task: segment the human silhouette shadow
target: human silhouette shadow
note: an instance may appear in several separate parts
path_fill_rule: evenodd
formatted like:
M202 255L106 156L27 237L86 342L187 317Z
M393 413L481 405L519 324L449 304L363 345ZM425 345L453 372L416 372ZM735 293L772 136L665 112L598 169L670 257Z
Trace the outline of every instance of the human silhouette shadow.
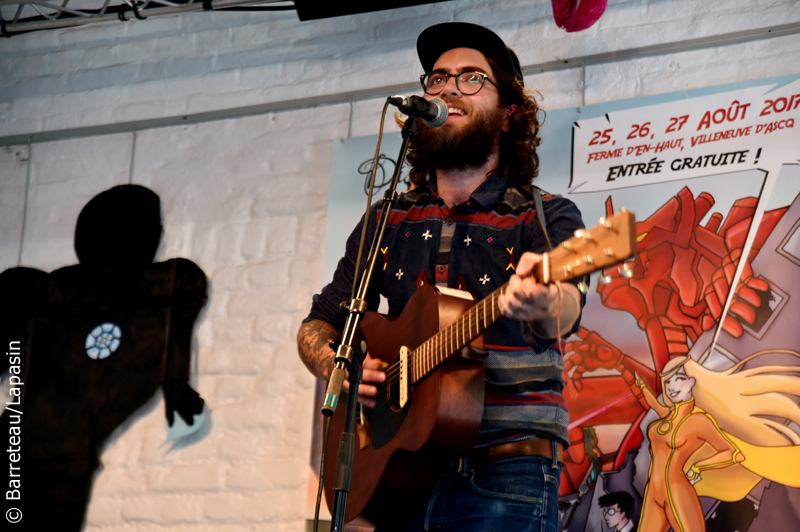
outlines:
M23 266L0 273L0 345L5 353L0 359L0 373L8 371L6 380L11 386L2 417L2 448L8 439L8 464L0 464L6 476L5 515L0 516L0 530L77 531L81 529L101 451L108 437L162 388L169 427L175 426L175 411L189 425L199 423L205 401L188 385L191 367L191 342L194 323L207 299L207 277L197 265L185 258L153 263L162 232L159 197L148 188L124 184L110 189L91 199L79 215L75 232L75 250L80 263L48 273ZM9 524L18 514L22 517L17 524Z

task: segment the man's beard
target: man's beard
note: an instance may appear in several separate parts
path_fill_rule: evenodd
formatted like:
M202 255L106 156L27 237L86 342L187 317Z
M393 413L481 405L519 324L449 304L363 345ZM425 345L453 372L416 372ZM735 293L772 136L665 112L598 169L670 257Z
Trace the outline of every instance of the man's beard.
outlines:
M478 168L484 165L492 153L497 149L500 139L500 131L504 118L504 110L499 105L496 109L477 115L467 116L468 123L463 127L455 131L446 125L440 129L431 128L420 122L414 145L413 165L418 168L435 169L455 169Z

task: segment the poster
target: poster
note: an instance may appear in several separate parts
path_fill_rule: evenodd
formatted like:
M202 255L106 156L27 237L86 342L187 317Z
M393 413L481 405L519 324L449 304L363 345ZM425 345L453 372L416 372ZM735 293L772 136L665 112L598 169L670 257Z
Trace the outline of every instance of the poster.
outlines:
M643 518L652 529L758 532L800 529L800 407L798 403L800 365L800 189L800 75L548 112L541 132L540 175L534 183L545 191L566 196L579 206L587 227L623 207L637 214L637 255L630 261L634 276L627 278L614 268L593 274L579 333L568 339L564 352L567 371L564 394L571 413L569 448L561 481L561 531L636 530ZM334 141L324 283L330 279L349 232L364 211L367 199L362 193L375 148L376 136ZM661 393L664 387L672 394L673 376L659 374L683 360L676 372L686 375L694 409L682 429L666 422L680 408ZM667 482L657 469L680 458L660 455L662 439L697 442L697 452L680 464L680 478ZM400 143L399 134L384 137L378 179L389 180ZM663 500L681 501L664 512Z

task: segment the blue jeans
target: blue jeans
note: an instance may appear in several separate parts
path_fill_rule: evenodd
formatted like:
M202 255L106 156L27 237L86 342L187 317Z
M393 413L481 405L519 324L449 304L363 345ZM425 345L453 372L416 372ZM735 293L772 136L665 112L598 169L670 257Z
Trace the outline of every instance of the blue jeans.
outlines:
M524 456L506 459L482 465L468 471L465 475L448 477L438 481L428 505L427 512L402 532L556 532L558 523L558 496L561 466L549 458Z

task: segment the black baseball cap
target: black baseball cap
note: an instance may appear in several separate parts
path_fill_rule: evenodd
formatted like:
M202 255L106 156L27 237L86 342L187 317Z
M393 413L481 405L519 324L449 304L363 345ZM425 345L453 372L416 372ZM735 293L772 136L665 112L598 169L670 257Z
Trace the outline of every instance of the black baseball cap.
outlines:
M518 58L512 49L506 45L500 37L489 29L479 25L461 22L449 22L434 25L427 28L420 34L417 40L417 50L419 58L425 73L430 73L435 63L442 54L454 48L469 48L477 50L491 58L502 67L504 71L516 78L520 85L524 86L522 72Z

